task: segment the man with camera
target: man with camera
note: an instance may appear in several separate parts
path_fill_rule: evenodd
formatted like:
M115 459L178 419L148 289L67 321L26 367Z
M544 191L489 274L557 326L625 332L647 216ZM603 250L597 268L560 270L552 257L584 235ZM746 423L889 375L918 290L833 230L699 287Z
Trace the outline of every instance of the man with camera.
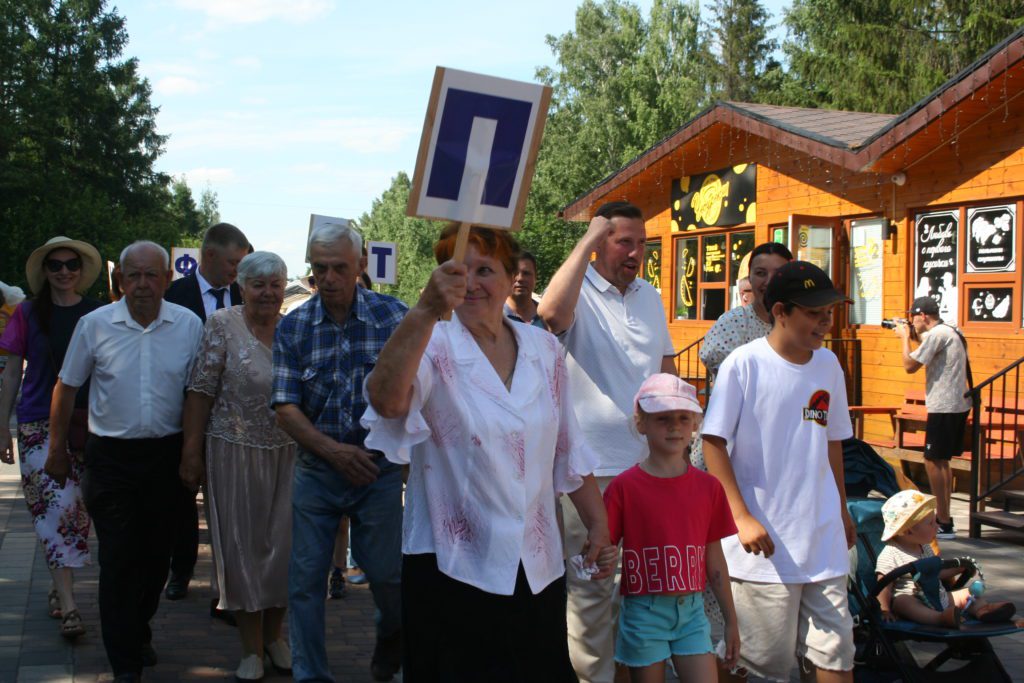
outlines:
M923 365L926 369L926 400L927 418L925 452L925 467L932 493L937 499L936 518L939 526L938 539L955 539L955 530L950 510L951 476L949 461L962 450L967 418L972 403L964 395L971 385L970 370L966 342L961 333L941 320L937 303L928 296L915 299L909 311L910 321L903 321L895 327L895 333L901 339L903 365L907 373L916 373ZM911 338L920 343L916 350L911 351Z

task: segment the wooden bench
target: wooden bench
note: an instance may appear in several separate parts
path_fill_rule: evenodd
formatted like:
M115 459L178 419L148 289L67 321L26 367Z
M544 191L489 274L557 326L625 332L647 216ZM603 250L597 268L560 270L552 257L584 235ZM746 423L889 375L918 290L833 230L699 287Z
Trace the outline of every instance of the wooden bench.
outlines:
M925 434L927 419L924 390L911 390L906 392L903 404L899 406L851 406L850 411L856 436L862 439L864 415L889 415L893 431L892 440L867 440L869 444L884 450L905 469L907 463L924 463ZM1005 397L993 394L992 399L982 406L981 421L978 427L981 431L980 438L991 460L1010 460L1016 462L1021 459L1021 445L1024 441L1024 398ZM960 454L950 459L950 467L955 472L970 472L972 452L971 438L973 421L973 414L968 419Z

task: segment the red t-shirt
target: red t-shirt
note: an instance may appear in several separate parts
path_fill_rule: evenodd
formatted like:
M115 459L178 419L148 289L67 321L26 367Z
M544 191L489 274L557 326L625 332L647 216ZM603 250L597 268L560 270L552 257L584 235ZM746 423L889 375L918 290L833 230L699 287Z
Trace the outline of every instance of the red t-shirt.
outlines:
M691 466L684 475L671 478L654 477L637 465L615 477L604 493L612 544L623 540L621 594L626 595L702 592L706 584L705 551L707 545L737 532L723 488L716 478Z

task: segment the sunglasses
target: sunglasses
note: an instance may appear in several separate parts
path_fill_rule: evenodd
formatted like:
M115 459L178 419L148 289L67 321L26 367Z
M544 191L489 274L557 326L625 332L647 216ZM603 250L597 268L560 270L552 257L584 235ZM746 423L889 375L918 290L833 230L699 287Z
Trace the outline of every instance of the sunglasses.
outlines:
M67 260L61 260L52 258L46 259L44 263L47 270L52 273L59 273L65 266L69 272L76 272L80 270L82 266L82 261L78 256Z

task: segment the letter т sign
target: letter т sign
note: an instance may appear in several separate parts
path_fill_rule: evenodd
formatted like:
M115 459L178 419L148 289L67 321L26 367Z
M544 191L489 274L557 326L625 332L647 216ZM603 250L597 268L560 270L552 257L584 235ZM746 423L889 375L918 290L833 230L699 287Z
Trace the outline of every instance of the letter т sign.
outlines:
M367 264L366 271L374 284L386 284L393 285L397 284L397 244L392 242L367 241Z
M437 67L420 144L407 211L408 215L473 224L508 230L519 230L533 173L552 90L546 86Z

